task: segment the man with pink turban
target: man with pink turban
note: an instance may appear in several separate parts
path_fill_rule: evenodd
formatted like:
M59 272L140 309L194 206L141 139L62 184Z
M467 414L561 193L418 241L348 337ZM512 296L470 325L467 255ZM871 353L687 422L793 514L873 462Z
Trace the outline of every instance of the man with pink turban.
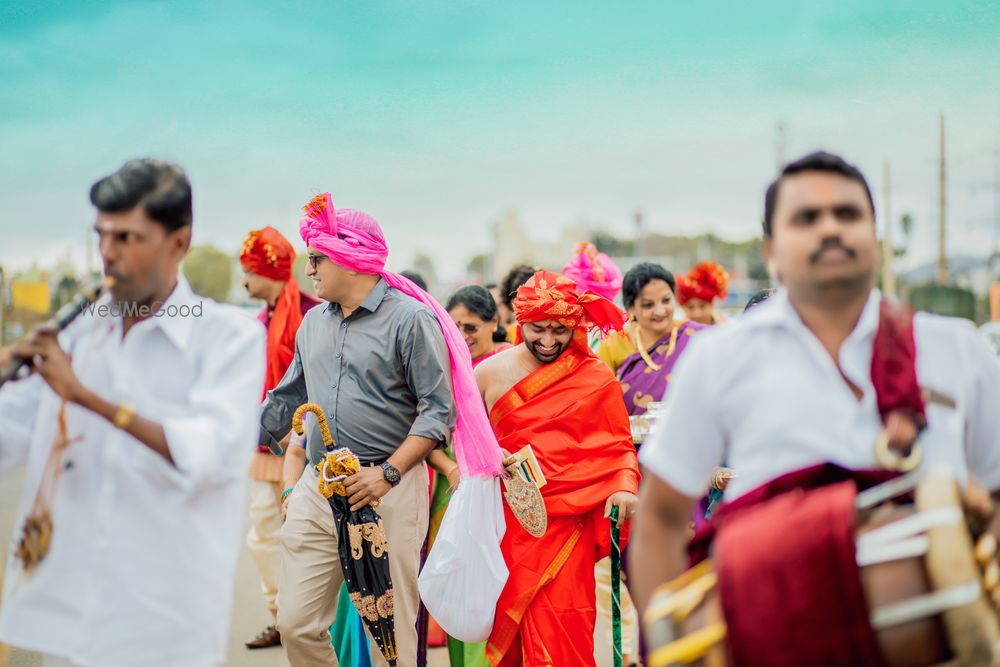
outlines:
M418 574L421 548L428 528L429 482L425 459L446 456L441 448L452 441L462 476L499 474L502 455L485 413L473 375L468 348L449 315L435 300L405 277L384 270L389 250L378 222L362 211L335 208L328 193L313 198L306 206L299 230L308 250L307 274L314 283L316 295L327 302L307 312L296 335L294 360L279 385L269 392L261 413L262 442L275 448L289 430L294 410L305 402L317 403L323 410L337 446L349 448L363 462L359 472L343 480L352 511L371 505L384 521L393 589L396 665L417 665ZM318 492L316 467L326 451L316 422L308 425L307 455L310 462L289 497L282 539L278 625L291 667L327 667L337 665L328 630L336 615L337 597L344 577L339 559L337 531L328 501ZM374 665L390 664L373 640L371 656Z
M579 244L573 257L563 268L562 274L575 282L581 291L589 291L605 298L610 301L614 301L622 289L623 277L615 262L605 254L598 251L592 243L586 242ZM593 331L589 333L588 342L591 349L596 352L601 342L601 338L598 332Z

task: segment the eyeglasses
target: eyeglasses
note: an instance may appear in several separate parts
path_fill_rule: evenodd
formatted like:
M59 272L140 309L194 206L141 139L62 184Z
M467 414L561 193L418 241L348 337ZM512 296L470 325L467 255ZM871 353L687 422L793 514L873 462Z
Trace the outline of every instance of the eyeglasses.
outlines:
M464 324L460 324L458 325L461 331L465 334L469 336L473 336L481 329L483 325L479 325L466 323Z
M308 263L309 263L313 270L316 270L318 266L323 260L327 259L326 255L318 254L311 254L307 254Z

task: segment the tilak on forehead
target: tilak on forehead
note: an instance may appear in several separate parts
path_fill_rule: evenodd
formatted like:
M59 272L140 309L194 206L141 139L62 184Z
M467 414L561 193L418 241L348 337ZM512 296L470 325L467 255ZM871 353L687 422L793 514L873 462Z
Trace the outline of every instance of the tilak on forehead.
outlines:
M580 291L576 283L565 276L547 271L538 271L525 285L518 289L517 295L512 304L518 324L551 320L559 325L572 329L585 331L597 327L604 335L613 330L621 331L627 316L611 301L590 291Z

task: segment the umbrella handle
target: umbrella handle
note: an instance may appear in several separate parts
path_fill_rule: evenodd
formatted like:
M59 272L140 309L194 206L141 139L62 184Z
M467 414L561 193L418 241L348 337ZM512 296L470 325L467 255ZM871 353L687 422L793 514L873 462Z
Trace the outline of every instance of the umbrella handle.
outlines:
M620 531L617 525L619 513L619 506L613 506L610 513L611 531L611 581L612 613L613 659L614 667L622 667L623 663L620 589L621 585L621 566Z
M304 435L304 414L311 411L316 417L324 443L327 448L334 446L335 442L329 428L326 416L321 407L314 403L305 403L297 408L292 419L292 429L299 435Z

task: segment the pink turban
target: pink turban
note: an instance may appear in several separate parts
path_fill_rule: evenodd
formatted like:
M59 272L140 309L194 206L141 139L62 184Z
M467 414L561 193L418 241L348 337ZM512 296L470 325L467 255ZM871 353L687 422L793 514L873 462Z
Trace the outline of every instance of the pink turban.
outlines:
M305 216L300 221L300 234L306 245L321 251L337 264L358 273L380 275L388 285L428 306L434 314L442 330L449 351L453 391L456 408L456 425L453 437L453 446L462 477L501 474L502 453L487 416L472 369L471 358L463 336L447 312L436 300L405 277L385 270L388 250L383 233L377 221L366 213L349 209L335 210L329 192L314 197L304 208Z
M582 243L578 246L575 256L564 266L562 274L574 281L581 291L591 291L609 300L614 300L622 288L622 274L614 262L605 253L599 253L594 245L590 243Z

